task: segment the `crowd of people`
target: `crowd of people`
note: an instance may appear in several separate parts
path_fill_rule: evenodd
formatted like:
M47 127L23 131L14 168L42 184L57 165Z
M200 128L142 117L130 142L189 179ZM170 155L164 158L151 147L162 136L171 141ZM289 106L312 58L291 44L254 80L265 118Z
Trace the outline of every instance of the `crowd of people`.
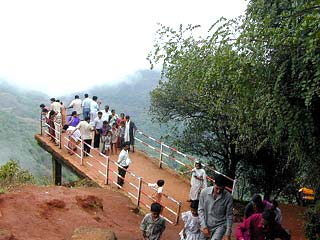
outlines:
M62 129L67 132L71 139L68 153L73 154L75 150L75 145L79 144L78 129L80 131L84 145L84 156L90 155L90 146L92 145L102 153L108 155L117 154L119 148L126 142L128 142L134 152L134 134L137 129L135 124L130 120L130 116L123 113L121 113L119 117L114 109L110 110L109 105L105 105L102 110L101 103L96 95L91 98L85 93L82 101L78 95L76 95L69 105L65 106L60 100L53 98L50 99L50 106L46 106L45 104L41 104L42 114L46 117L46 121L49 126L49 134L51 138L51 141L58 145L60 138L60 131L57 130L63 125ZM73 110L70 116L66 115L67 109L72 109Z
M84 157L90 154L90 146L107 155L118 154L117 148L121 148L118 158L118 187L122 187L127 170L131 162L129 157L130 145L134 149L134 133L137 129L134 123L122 112L119 117L113 108L111 112L107 104L102 110L97 96L90 98L86 93L83 100L77 95L67 107L60 101L52 97L50 106L40 105L49 127L49 134L53 143L58 144L59 138L59 131L54 130L62 126L69 136L68 151L71 155L75 152L81 138L84 143ZM213 186L208 187L206 172L200 162L196 161L194 168L186 173L191 173L191 187L188 202L190 202L190 211L181 213L184 227L179 234L180 240L220 240L224 239L231 240L233 220L233 197L226 188L225 177L219 174L215 175ZM287 240L291 237L282 226L282 217L281 212L276 201L269 202L261 199L261 195L255 194L244 210L243 222L238 225L235 234L236 240L258 240L266 239L270 240L279 239ZM154 200L150 208L150 213L145 216L141 223L140 228L142 232L143 239L150 240L159 240L166 227L166 220L161 216L163 207L161 200L165 181L161 179L155 183L147 185L155 189ZM73 110L70 116L65 115L68 108Z

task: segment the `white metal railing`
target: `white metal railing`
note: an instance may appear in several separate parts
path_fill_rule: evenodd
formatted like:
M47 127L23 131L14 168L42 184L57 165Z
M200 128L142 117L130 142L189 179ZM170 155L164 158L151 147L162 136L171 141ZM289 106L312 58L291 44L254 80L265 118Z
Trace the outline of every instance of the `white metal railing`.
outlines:
M135 200L137 207L141 205L149 208L151 203L155 201L152 196L153 189L144 181L142 177L138 176L133 172L123 168L109 156L104 155L97 150L80 139L80 144L76 145L76 150L69 147L69 137L63 136L60 124L58 130L53 128L46 122L45 118L41 117L41 135L45 132L56 141L59 141L59 148L62 148L62 146L75 156L80 159L80 165L84 165L86 164L99 173L104 179L104 184L108 184L111 182L119 188L126 192L129 196ZM163 209L162 215L170 224L178 224L181 207L181 202L163 193L164 197L160 204L162 205ZM87 153L89 157L84 162L84 145L90 148L90 154ZM119 174L116 168L121 168L125 170L127 174L125 178L122 178ZM50 131L43 131L44 127L52 131L53 129L61 138L57 138L50 133ZM116 180L120 177L126 183L124 187L119 185ZM62 139L64 139L64 144L62 144ZM100 155L100 159L96 157Z
M162 167L162 164L168 165L164 160L163 162L163 157L165 157L177 163L181 166L185 167L189 169L193 168L194 163L197 159L186 154L181 152L175 148L172 147L159 140L156 139L138 130L135 132L147 139L151 140L154 144L155 145L157 144L158 146L154 146L141 139L136 136L135 135L135 140L147 147L160 154L159 159L159 167ZM236 186L236 179L233 179L218 171L212 167L207 165L204 165L205 169L208 169L217 174L219 174L223 176L228 180L229 180L231 184L225 188L233 194ZM170 154L165 152L165 150L175 153L181 156L189 162L187 163L186 163L174 157ZM214 178L207 176L207 177L210 181L214 182ZM178 173L182 174L181 173L175 169L174 170Z

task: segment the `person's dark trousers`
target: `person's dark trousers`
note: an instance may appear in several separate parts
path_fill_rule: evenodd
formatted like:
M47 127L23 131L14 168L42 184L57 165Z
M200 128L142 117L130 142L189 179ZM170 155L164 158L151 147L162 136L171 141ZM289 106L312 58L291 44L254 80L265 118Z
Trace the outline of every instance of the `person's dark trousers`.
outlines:
M84 145L83 148L84 152L84 156L87 156L90 152L90 147L92 143L92 139L86 139L85 138L84 143L87 143L82 145Z
M124 166L126 167L118 167L118 173L121 177L122 175L122 178L118 176L118 180L117 181L118 185L123 186L124 182L124 180L126 173L126 169L128 169L128 166Z
M100 133L97 134L95 130L94 139L94 148L99 148L100 140ZM97 129L98 131L100 130L98 129Z

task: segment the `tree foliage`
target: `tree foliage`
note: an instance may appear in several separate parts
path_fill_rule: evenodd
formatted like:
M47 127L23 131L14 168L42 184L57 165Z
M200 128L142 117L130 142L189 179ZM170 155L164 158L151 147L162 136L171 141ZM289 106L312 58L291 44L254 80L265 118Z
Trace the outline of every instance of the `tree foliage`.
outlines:
M267 197L272 193L278 194L291 181L296 179L301 180L310 167L319 164L317 147L319 135L319 109L320 37L319 4L315 1L251 0L249 4L245 16L229 21L222 19L213 25L206 37L196 37L198 26L181 26L177 30L164 26L160 26L154 48L149 57L151 64L162 62L162 79L156 89L151 92L151 111L157 120L164 122L174 122L178 130L176 134L177 142L188 151L210 158L214 164L231 176L243 177L255 186L257 191L264 191ZM319 169L314 174L319 176Z

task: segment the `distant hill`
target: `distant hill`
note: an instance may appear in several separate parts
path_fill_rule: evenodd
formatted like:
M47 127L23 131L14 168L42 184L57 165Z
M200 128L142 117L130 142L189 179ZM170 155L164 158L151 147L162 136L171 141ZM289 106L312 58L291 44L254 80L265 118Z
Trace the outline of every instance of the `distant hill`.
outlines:
M35 176L49 176L51 172L49 167L50 161L47 161L50 155L46 153L38 146L34 140L34 134L39 132L39 119L40 107L39 109L40 102L47 101L47 96L41 93L33 91L25 91L5 82L0 82L0 96L3 101L0 107L0 120L1 124L0 131L0 152L1 150L0 159L0 163L1 165L11 159L18 161L22 167L31 171Z

